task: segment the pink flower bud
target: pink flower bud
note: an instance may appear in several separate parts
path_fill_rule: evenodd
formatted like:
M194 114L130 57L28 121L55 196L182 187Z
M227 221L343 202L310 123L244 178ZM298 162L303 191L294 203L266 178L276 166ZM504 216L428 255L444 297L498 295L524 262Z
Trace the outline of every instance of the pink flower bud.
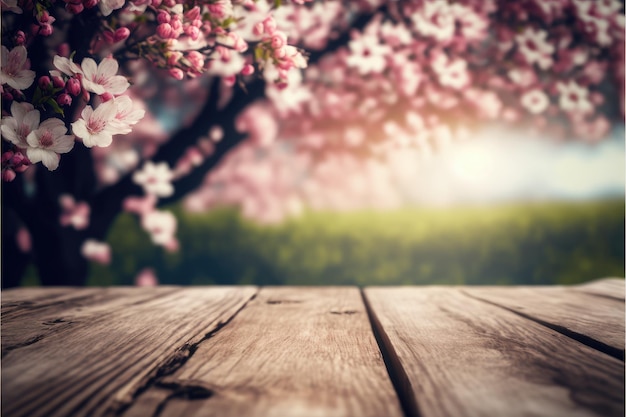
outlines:
M277 26L275 21L271 16L266 18L263 22L265 34L266 33L269 35L273 35L277 28Z
M114 43L114 32L107 30L102 33L102 36L105 42L110 44Z
M3 169L1 176L2 176L2 180L6 182L10 182L14 180L16 177L16 173L12 169L8 168L4 170Z
M199 18L200 14L200 9L198 6L194 6L193 8L188 11L184 14L185 18L189 20L195 20Z
M171 26L174 31L178 31L182 29L183 27L182 23L179 17L178 16L174 16L174 17L170 23Z
M4 152L1 157L0 160L3 164L8 162L13 158L14 154L14 152L9 150L9 151Z
M280 48L285 45L285 40L281 33L277 32L272 36L271 40L271 44L273 49L277 49Z
M176 4L176 0L163 0L163 4L167 7L171 8L175 6Z
M55 88L61 88L65 87L65 82L62 77L55 76L53 77L52 78L52 83Z
M245 52L248 48L248 44L246 41L241 38L237 38L234 45L234 49L239 52Z
M100 97L104 103L105 102L109 101L114 98L113 94L109 93L110 92L106 92L101 95L100 96Z
M79 80L75 78L70 78L66 83L66 89L68 93L76 97L77 96L81 93L81 84Z
M151 3L152 6L156 8L157 8L162 4L162 0L152 0Z
M169 70L169 74L174 78L178 80L182 80L184 76L184 74L182 70L178 68L173 68Z
M170 14L165 11L160 11L157 16L157 20L159 24L164 23L168 23L170 22L171 18Z
M24 32L20 30L19 32L18 30L15 36L15 41L16 45L23 45L26 41L26 36Z
M201 69L204 65L204 58L202 54L200 52L192 50L188 53L187 58L195 69Z
M49 13L45 10L41 12L38 18L38 21L42 24L49 23L50 21L50 17Z
M282 48L276 49L274 50L273 54L274 58L280 59L285 57L286 55L286 51L284 47L280 47Z
M264 25L261 21L260 23L257 23L253 28L253 34L257 36L259 36L263 34L264 32Z
M130 31L128 28L124 27L120 27L115 31L114 36L114 42L120 42L127 39L130 35Z
M93 8L94 7L98 4L99 0L84 0L82 4L83 4L84 8L89 9Z
M200 34L200 30L197 27L193 26L188 26L185 30L185 34L186 34L194 41L198 39Z
M250 64L245 64L241 72L242 75L246 76L251 75L253 74L255 70L253 66Z
M177 51L174 51L170 53L170 54L167 58L167 62L169 66L176 66L182 57L183 56L181 52Z
M67 106L71 105L72 101L72 99L70 95L65 93L63 93L59 95L56 100L59 105L63 106Z
M24 172L29 168L31 164L29 160L28 162L15 167L14 170L19 173L23 173Z
M81 96L84 101L89 102L91 96L89 92L85 89L82 89L82 96Z
M66 8L67 11L74 14L78 14L81 13L84 9L84 7L82 3L76 4L67 3L65 8Z
M50 88L52 86L52 82L49 76L41 76L38 81L38 86L43 90Z
M158 36L164 39L167 39L171 37L173 30L172 31L172 26L168 23L163 23L158 25L156 31Z
M26 162L26 163L30 164L30 161L20 152L16 152L10 159L10 163L15 166L21 165L22 164Z
M41 25L38 33L43 36L49 36L53 33L53 29L51 25L46 23L46 24Z
M5 90L5 91L2 92L1 95L2 98L8 101L12 101L14 99L13 95L9 92Z

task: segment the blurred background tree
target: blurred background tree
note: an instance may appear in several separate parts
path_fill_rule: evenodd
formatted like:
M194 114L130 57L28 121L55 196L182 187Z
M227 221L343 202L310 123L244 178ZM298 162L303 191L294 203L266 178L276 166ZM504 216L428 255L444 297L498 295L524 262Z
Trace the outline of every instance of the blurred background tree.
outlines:
M63 75L64 88L47 90L40 77L55 67L55 52L85 66L84 57L115 59L133 84L124 94L146 114L127 134L116 133L110 146L87 148L78 142L53 172L35 164L19 175L13 159L3 158L3 189L3 286L18 285L25 273L29 283L55 284L254 283L262 284L531 283L576 282L609 274L624 275L623 136L624 98L624 3L619 1L380 1L322 2L210 1L204 2L142 1L26 2L3 2L3 44L8 52L24 44L38 81L22 91L4 80L3 126L13 114L12 102L34 102L37 89L48 91L67 116L66 125L86 145L90 144L74 124L87 102L99 107L116 95L92 91L76 73L87 95L70 97L70 79ZM3 153L21 151L3 129ZM304 48L308 63L305 69L299 53L288 45ZM88 260L107 266L88 271ZM38 26L22 33L27 39L21 40L18 28ZM580 203L595 198L614 201ZM8 61L3 49L3 72ZM49 25L55 32L43 37ZM552 199L570 202L545 204Z

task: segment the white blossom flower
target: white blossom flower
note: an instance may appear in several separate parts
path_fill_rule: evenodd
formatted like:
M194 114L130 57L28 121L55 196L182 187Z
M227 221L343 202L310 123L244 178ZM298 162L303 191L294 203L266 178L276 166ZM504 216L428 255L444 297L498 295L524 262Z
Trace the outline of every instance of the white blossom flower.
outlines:
M130 97L126 96L120 96L113 100L116 108L116 112L110 124L111 128L115 134L126 134L131 132L132 128L138 121L144 117L145 113L144 109L135 108Z
M416 30L421 35L434 38L436 41L443 42L450 40L454 36L455 30L455 23L454 10L446 0L425 1L423 8L412 16L413 23Z
M0 76L0 84L7 84L12 87L19 90L23 90L29 87L33 82L35 78L35 72L25 68L27 59L27 49L23 46L17 46L10 51L2 44L1 49Z
M83 140L85 147L108 147L112 142L112 136L116 133L111 124L111 122L116 115L117 111L114 100L110 100L98 106L95 110L89 105L85 106L81 114L81 118L72 123L72 130L75 135Z
M545 30L537 30L530 28L526 28L522 33L516 36L516 41L518 45L519 51L529 64L537 63L540 68L546 70L551 66L553 62L552 55L556 49L554 47L546 38L548 34Z
M117 60L110 58L104 58L99 65L91 58L84 58L81 65L83 75L82 82L84 88L89 91L99 95L106 93L117 95L124 93L130 85L127 79L120 75L116 75L119 68Z
M565 112L573 112L588 113L593 110L593 106L589 99L589 91L585 88L579 85L574 81L570 81L567 83L560 83L556 86L560 93L559 101L559 105Z
M171 182L174 176L167 163L163 162L156 164L148 160L145 164L142 170L136 172L133 176L133 181L137 184L142 186L146 194L155 195L161 197L168 197L172 195L174 191L174 188Z
M154 244L166 246L174 239L177 227L177 222L175 217L171 212L165 211L159 211L155 210L142 216L141 223L143 228L149 233Z
M392 51L389 45L381 44L378 37L373 35L364 35L349 42L350 54L346 60L347 65L351 67L357 67L360 74L364 75L370 73L380 73L387 67L386 57Z
M115 10L119 9L124 6L125 0L100 0L98 3L101 12L104 16L108 16Z
M71 77L77 74L82 74L82 71L78 65L69 59L61 56L55 55L53 59L53 64L59 71L50 71L53 76L60 76L60 72L66 75Z
M38 128L40 121L40 112L34 109L33 105L29 103L19 103L15 101L11 105L11 112L12 116L3 118L0 128L3 137L18 147L24 149L28 147L26 139L29 134L34 130Z
M449 60L445 54L440 54L433 60L432 65L433 70L437 73L440 85L456 89L461 89L467 86L470 81L469 74L467 70L467 62L460 58Z
M87 259L102 264L109 264L111 260L111 248L107 243L98 241L94 239L86 239L81 248L81 254Z
M41 161L50 171L54 170L58 167L60 156L59 154L69 152L74 146L74 135L67 135L67 129L63 121L57 118L51 118L42 122L37 129L31 132L27 137L28 148L27 149L27 155L30 161L34 163Z
M520 102L524 108L526 108L530 113L535 114L539 114L543 112L548 108L549 104L549 99L547 95L542 91L538 89L532 89L521 96Z

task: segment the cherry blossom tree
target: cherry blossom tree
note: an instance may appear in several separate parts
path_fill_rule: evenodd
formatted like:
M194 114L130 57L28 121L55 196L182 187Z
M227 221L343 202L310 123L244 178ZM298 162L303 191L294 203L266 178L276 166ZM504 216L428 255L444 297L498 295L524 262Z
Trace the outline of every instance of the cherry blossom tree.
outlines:
M624 117L624 3L616 0L521 0L321 1L213 0L2 0L2 156L3 286L17 285L27 262L35 262L43 284L84 284L89 261L109 263L112 251L104 242L108 229L121 211L133 212L154 243L169 251L182 250L176 237L176 217L162 207L183 198L186 209L200 211L226 204L241 206L242 214L263 222L277 222L308 207L347 210L366 205L391 208L402 201L390 186L407 154L423 155L453 143L484 123L502 123L564 139L599 141ZM155 283L153 275L145 270L139 282Z

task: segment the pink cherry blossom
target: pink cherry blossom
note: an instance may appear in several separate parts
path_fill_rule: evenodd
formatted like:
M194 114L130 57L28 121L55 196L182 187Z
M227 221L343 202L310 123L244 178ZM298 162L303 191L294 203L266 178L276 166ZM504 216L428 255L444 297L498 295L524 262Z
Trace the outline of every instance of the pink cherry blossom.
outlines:
M100 264L107 265L111 262L111 248L107 243L103 242L93 239L86 239L81 248L81 254L87 259L95 262Z
M360 74L377 73L381 73L386 67L386 56L391 53L391 48L387 45L380 43L380 39L373 35L364 35L350 41L349 46L351 52L346 61L348 66L357 68Z
M530 113L535 114L539 114L545 111L548 107L550 102L548 97L542 90L534 89L527 92L522 95L520 101L523 107L527 109Z
M59 221L62 226L71 226L78 230L83 230L89 226L90 206L85 202L76 202L72 196L68 194L64 194L59 197L59 203L62 209L62 212Z
M454 11L449 3L444 0L431 0L423 3L422 8L415 13L412 18L415 29L420 35L427 37L431 37L437 41L444 42L451 40L455 31L455 20Z
M123 7L125 3L125 0L99 0L98 4L101 12L104 16L108 16L115 10L117 10Z
M156 164L151 161L147 161L144 165L142 170L135 172L133 176L133 181L137 184L143 187L145 193L149 195L153 195L161 197L169 197L175 192L171 182L174 177L173 173L166 162L162 162Z
M128 80L124 77L117 74L119 66L118 62L114 59L110 58L104 58L99 65L92 58L84 58L81 64L81 68L83 73L82 84L86 90L99 95L106 93L117 95L124 93L129 86Z
M35 72L27 68L27 51L25 47L21 45L15 47L10 51L2 44L1 49L0 74L0 84L7 84L12 87L19 90L27 89L33 82L36 76Z
M536 64L544 70L549 68L553 62L552 55L555 51L554 46L548 42L547 37L548 33L543 30L537 30L530 28L526 28L523 32L516 36L516 41L519 51L528 64Z
M85 106L81 114L81 118L71 124L72 130L75 135L83 140L83 144L88 147L98 146L99 147L108 147L112 142L112 137L116 132L112 122L116 116L117 108L114 99L99 105L95 110L89 105Z
M55 55L53 59L53 64L59 71L51 71L51 75L60 76L60 72L71 77L77 74L82 74L82 71L79 66L69 59L61 56Z
M110 128L114 134L126 134L132 132L132 126L144 117L145 113L145 109L136 108L132 100L129 96L121 96L113 99L114 105L116 111L115 115L110 122Z
M27 153L28 159L33 163L40 162L50 170L55 170L58 166L60 158L60 154L69 152L74 147L74 135L67 135L67 129L63 121L57 118L50 118L42 122L37 129L33 130L26 138L28 144Z
M593 111L593 106L589 99L589 91L585 88L579 85L574 81L570 81L566 83L559 83L557 87L560 93L559 100L559 105L565 112L587 113Z
M158 286L159 282L155 272L153 268L144 268L136 275L135 280L135 285L141 287L151 287Z
M28 146L26 139L30 133L39 127L40 119L40 112L33 107L31 103L19 103L15 100L11 105L11 116L2 118L2 124L0 128L3 137L15 145L19 148L26 149Z
M175 239L175 235L177 227L177 222L175 217L170 211L161 211L155 210L142 216L141 221L141 225L149 234L154 244L165 246L172 243Z

